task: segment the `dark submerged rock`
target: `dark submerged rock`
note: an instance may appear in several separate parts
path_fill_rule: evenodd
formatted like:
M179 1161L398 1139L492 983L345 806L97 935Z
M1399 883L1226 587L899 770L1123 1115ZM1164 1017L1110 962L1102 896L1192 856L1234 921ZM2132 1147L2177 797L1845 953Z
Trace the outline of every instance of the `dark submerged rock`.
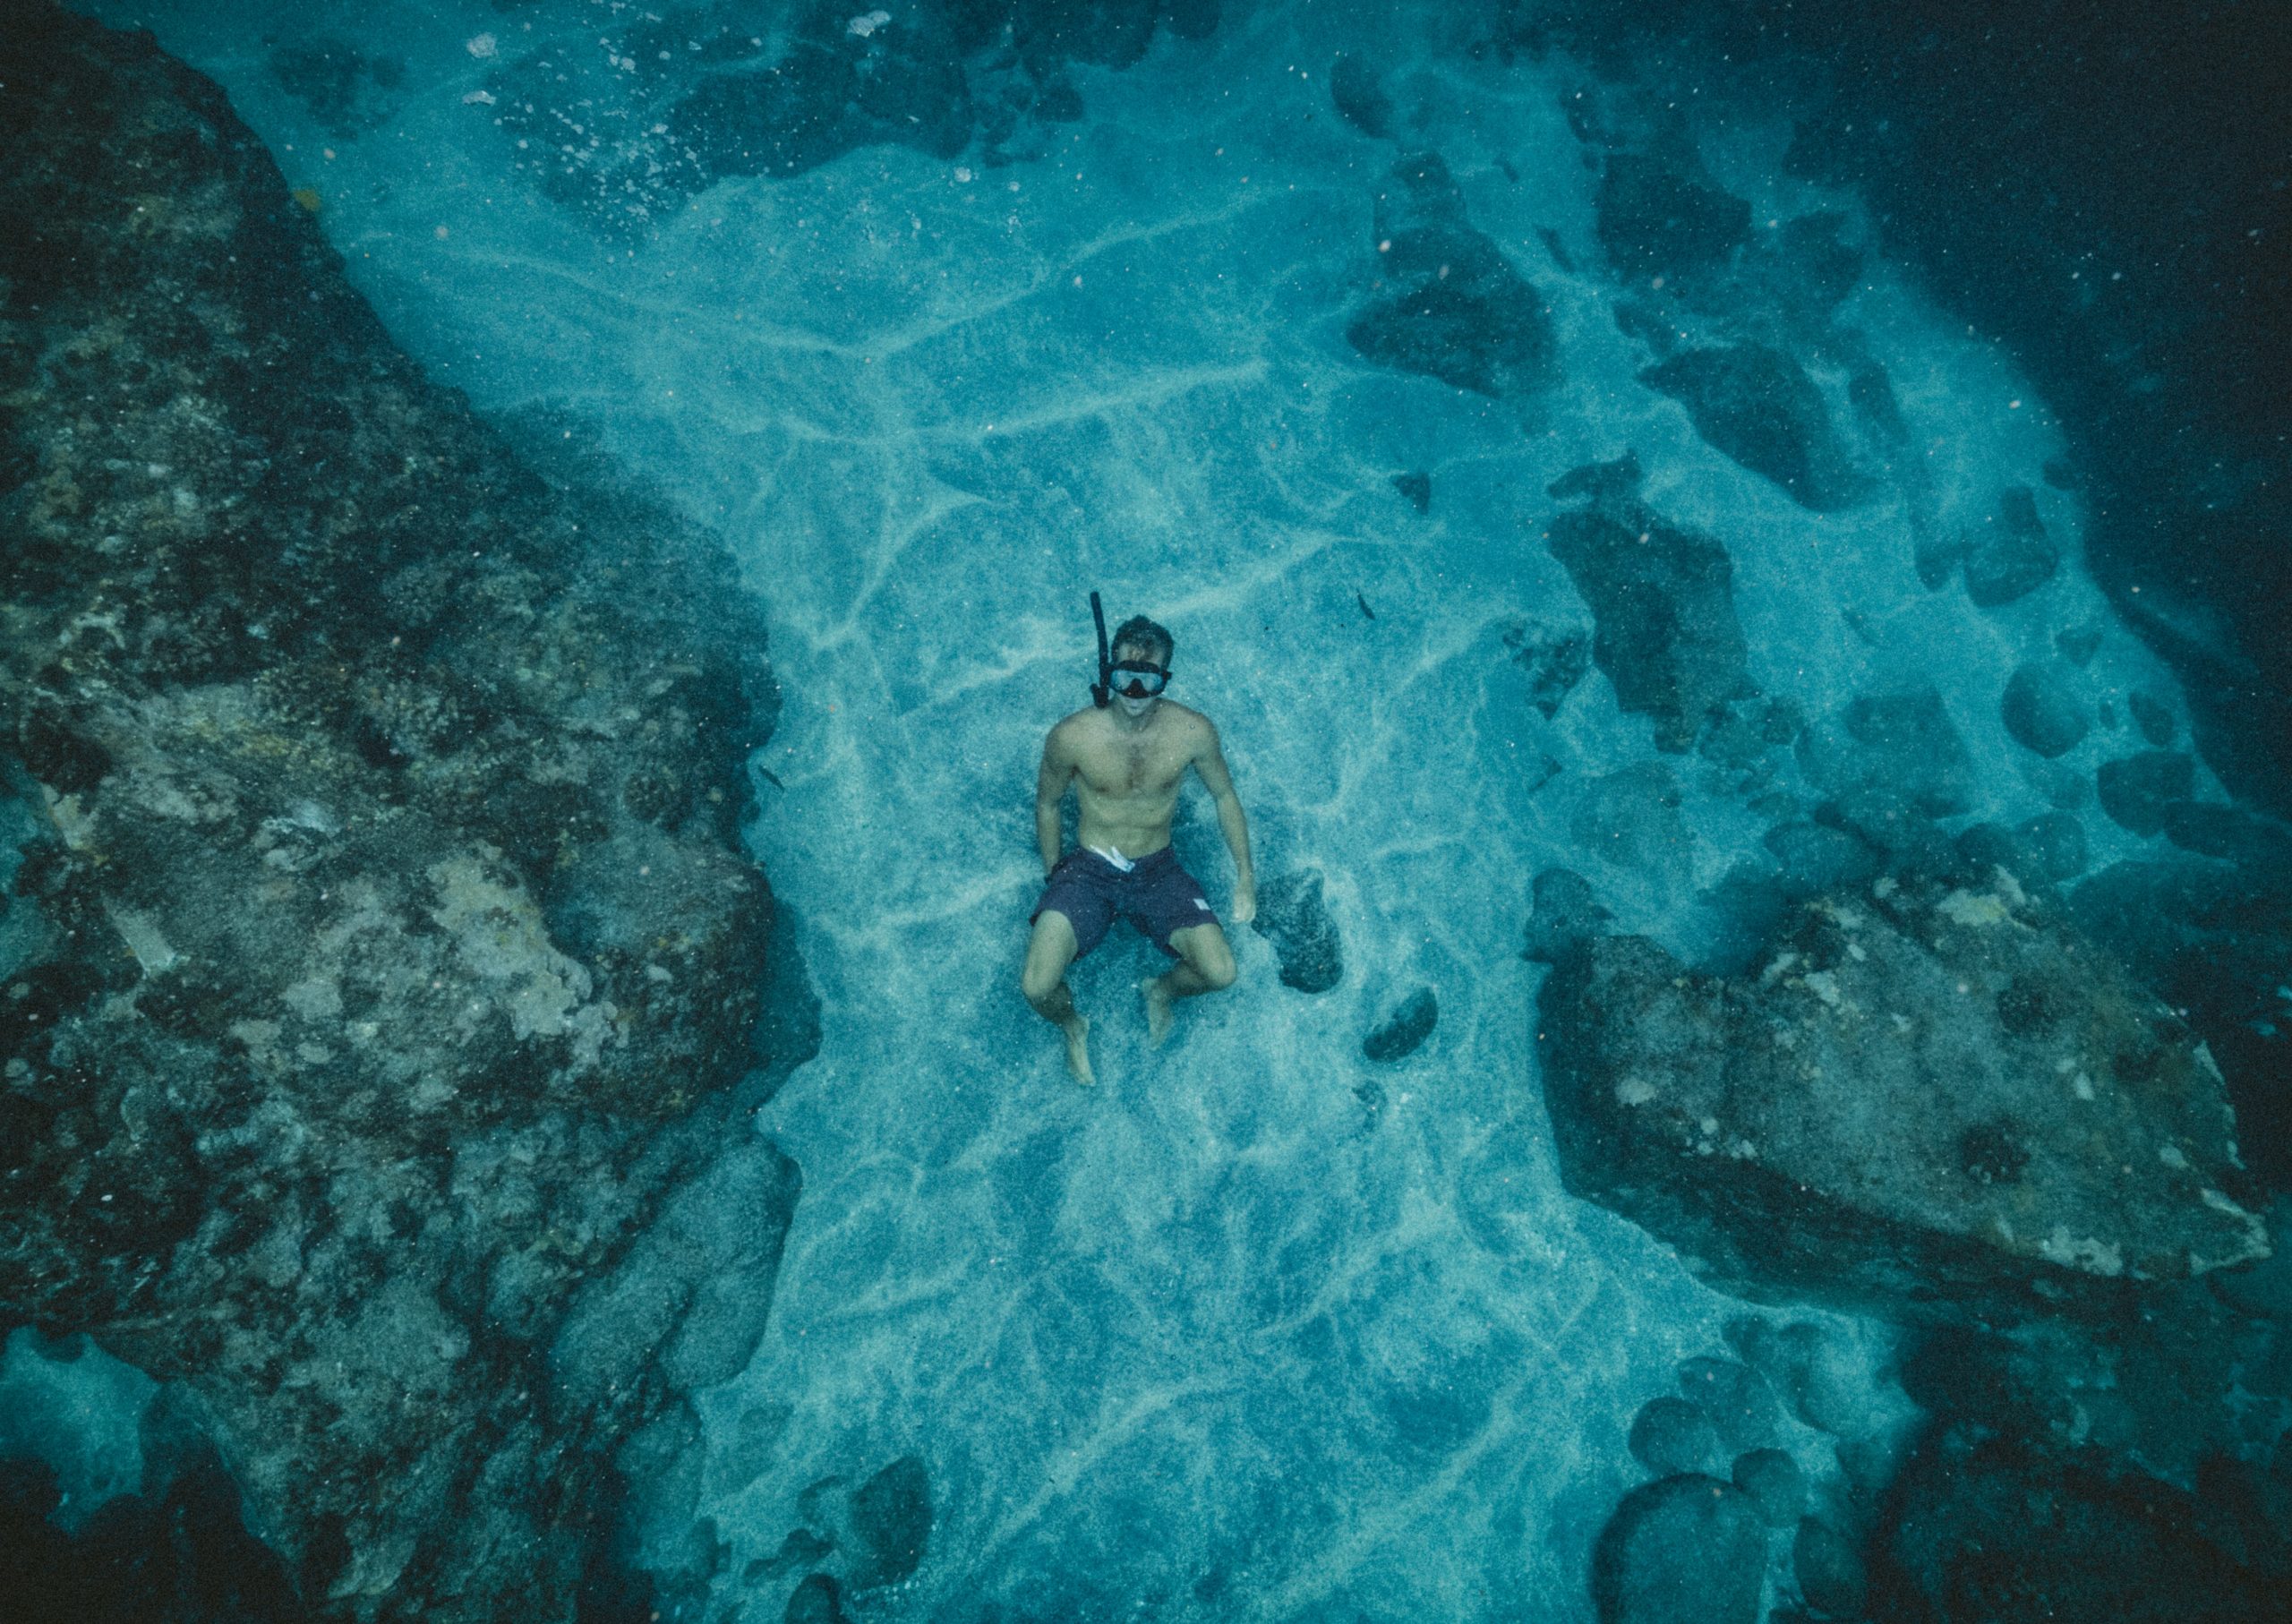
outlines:
M2059 566L2059 549L2048 534L2036 509L2033 495L2026 487L2013 486L2001 492L1997 512L1965 543L1964 568L1968 594L1978 606L1998 607L2028 594L2051 578Z
M1591 638L1579 628L1556 628L1539 622L1522 621L1507 628L1501 637L1505 646L1512 652L1513 662L1527 674L1530 705L1549 720L1591 669Z
M1768 1539L1755 1502L1743 1491L1715 1478L1686 1473L1646 1484L1628 1494L1603 1531L1595 1550L1591 1584L1601 1624L1756 1624L1766 1566Z
M1928 816L1946 816L1965 811L1971 805L1974 774L1971 757L1937 690L1929 688L1903 692L1864 695L1849 703L1823 727L1809 730L1799 741L1801 765L1816 782L1840 798L1867 793L1894 798Z
M842 1608L840 1590L834 1579L825 1574L815 1573L806 1577L791 1594L783 1613L783 1624L843 1624L846 1617Z
M2163 833L2172 804L2187 800L2194 789L2194 763L2186 754L2152 750L2102 764L2096 773L2095 786L2102 809L2116 822L2132 833L2146 837Z
M1642 1466L1661 1476L1704 1471L1718 1452L1718 1438L1710 1419L1699 1406L1686 1399L1664 1396L1647 1401L1636 1415L1628 1437L1629 1450Z
M1415 1052L1428 1039L1437 1022L1439 1011L1435 990L1428 987L1415 989L1364 1039L1363 1052L1370 1061L1384 1064L1395 1063Z
M1791 1455L1778 1449L1752 1449L1736 1457L1730 1472L1734 1483L1749 1494L1757 1506L1762 1520L1771 1528L1794 1527L1805 1505L1807 1492L1806 1475Z
M505 135L529 144L504 153L508 167L609 235L641 234L713 182L731 175L788 177L870 145L902 145L948 159L976 145L988 166L1039 155L1052 131L1084 112L1069 68L1076 62L1122 69L1140 60L1162 29L1181 38L1205 38L1219 22L1219 0L917 0L871 29L853 30L854 6L818 0L796 11L784 35L695 10L625 11L602 19L597 56L552 47L517 48L506 30L502 60L488 81ZM570 126L595 138L577 160L560 150ZM643 60L645 73L623 73L618 60Z
M1759 1373L1733 1360L1700 1356L1683 1362L1678 1372L1681 1389L1712 1421L1723 1445L1731 1454L1761 1446L1772 1438L1779 1410L1772 1389Z
M1643 937L1591 939L1564 957L1541 988L1539 1029L1545 1092L1567 1187L1632 1219L1708 1264L1717 1280L1746 1291L1788 1289L1929 1317L2035 1311L2042 1302L2107 1303L2142 1281L2172 1281L2265 1254L2264 1227L2229 1193L2248 1188L2219 1077L2180 1021L2091 945L2010 894L1881 882L1869 894L1813 902L1791 917L1763 970L1731 980L1695 974Z
M1881 868L1880 853L1852 832L1809 821L1798 821L1769 830L1762 842L1778 862L1784 894L1799 901L1863 884L1876 877Z
M856 1591L894 1584L912 1575L923 1559L933 1518L928 1473L920 1458L911 1455L900 1457L876 1473L851 1498L851 1524L858 1550L854 1554L849 1580Z
M1732 561L1717 541L1670 526L1633 500L1562 512L1552 519L1545 533L1548 546L1591 610L1595 625L1592 659L1609 678L1622 710L1652 717L1659 749L1685 752L1709 719L1750 690L1743 640L1732 600Z
M1364 133L1379 139L1390 135L1393 108L1374 72L1361 57L1341 53L1333 61L1330 80L1332 103L1342 116Z
M1808 1603L1819 1614L1838 1618L1857 1618L1862 1615L1868 1596L1868 1574L1861 1554L1849 1540L1819 1518L1801 1517L1793 1541L1792 1554L1794 1576Z
M1532 962L1553 963L1579 939L1602 933L1612 916L1610 910L1599 903L1589 882L1572 870L1553 868L1540 871L1533 883L1527 947L1522 956Z
M1343 978L1342 941L1322 898L1323 876L1311 868L1279 875L1261 886L1259 912L1252 927L1273 944L1280 968L1282 984L1310 994L1327 992Z
M2143 736L2151 746L2160 749L2168 748L2175 742L2177 732L2177 718L2168 705L2156 696L2142 690L2135 690L2128 697L2129 707Z
M1378 364L1431 376L1454 386L1494 397L1532 392L1552 382L1558 351L1543 295L1517 270L1493 241L1469 223L1460 192L1437 152L1407 154L1393 166L1376 197L1374 225L1381 289L1347 328L1347 339L1359 355Z
M1432 497L1432 483L1429 472L1415 470L1392 474L1389 480L1394 489L1406 499L1420 515L1429 514Z
M1991 1620L2105 1619L2129 1624L2281 1624L2287 1614L2284 1594L2210 1537L2204 1509L2184 1491L2091 1451L2057 1451L2025 1441L1952 1428L1931 1439L1915 1453L1887 1497L1869 1603L1877 1620L1968 1624Z
M245 1530L238 1490L211 1449L193 1443L176 1458L150 1463L141 1489L104 1502L76 1531L65 1531L54 1472L44 1461L0 1458L0 1616L13 1620L244 1620L245 1624L302 1624L309 1616L282 1561Z
M1712 268L1750 237L1750 205L1684 174L1658 158L1613 152L1607 158L1596 202L1596 232L1613 268L1627 278L1677 277Z
M2009 679L2001 699L2001 719L2009 735L2030 750L2048 759L2059 757L2082 741L2091 722L2065 675L2056 666L2041 663L2026 663L2016 668Z
M2161 859L2119 862L2082 879L2068 900L2080 926L2108 945L2173 1005L2186 1009L2188 1021L2218 1059L2237 1115L2241 1146L2255 1168L2277 1191L2292 1190L2292 1003L2278 990L2292 982L2292 860L2222 861L2168 854Z
M1684 405L1699 437L1729 458L1771 481L1811 511L1830 511L1851 507L1869 493L1869 481L1854 469L1833 427L1820 392L1796 361L1780 351L1756 343L1684 351L1638 374L1641 382Z
M655 1248L642 1283L619 1270L655 1215L680 1210L723 1125L802 1050L800 973L775 936L765 879L739 846L749 750L768 734L777 702L757 625L714 541L611 489L577 456L528 462L395 350L262 150L213 85L130 36L47 7L0 35L0 352L30 357L9 432L36 454L28 479L0 499L0 774L33 812L6 915L11 955L0 989L0 1124L13 1174L0 1187L0 1315L92 1334L107 1349L193 1396L299 1597L333 1618L561 1616L605 1550L616 1449L694 1380L721 1380L760 1330L794 1170L765 1145L721 1174L756 1199L737 1292L679 1270L724 1263L723 1249ZM569 1327L634 1285L645 1321L627 1335L565 1336ZM768 974L784 1004L759 1030Z

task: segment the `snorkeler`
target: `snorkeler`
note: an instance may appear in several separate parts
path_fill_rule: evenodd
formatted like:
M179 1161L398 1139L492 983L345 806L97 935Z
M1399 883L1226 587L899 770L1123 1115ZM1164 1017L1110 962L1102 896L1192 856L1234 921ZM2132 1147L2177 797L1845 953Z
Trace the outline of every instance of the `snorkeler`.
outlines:
M1090 599L1099 637L1099 681L1091 688L1095 705L1062 719L1046 739L1036 793L1036 833L1048 883L1036 905L1022 985L1030 1004L1065 1032L1069 1069L1080 1083L1095 1081L1087 1050L1088 1019L1076 1009L1064 977L1070 963L1096 946L1119 913L1178 962L1142 984L1150 1044L1159 1047L1171 1030L1175 1000L1230 987L1236 974L1234 957L1215 914L1196 881L1179 864L1170 846L1171 823L1182 779L1190 765L1210 792L1236 870L1232 912L1235 924L1249 923L1257 905L1247 830L1214 726L1201 714L1163 698L1175 645L1168 631L1142 615L1118 627L1109 654L1098 595ZM1079 810L1078 847L1061 857L1060 804L1070 781L1076 786Z

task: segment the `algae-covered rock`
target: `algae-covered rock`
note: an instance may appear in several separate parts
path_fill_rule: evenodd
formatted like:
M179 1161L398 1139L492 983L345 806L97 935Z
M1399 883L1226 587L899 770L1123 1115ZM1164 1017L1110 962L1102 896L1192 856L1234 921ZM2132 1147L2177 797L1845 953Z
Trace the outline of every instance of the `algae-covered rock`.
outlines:
M265 152L213 85L133 36L41 5L0 31L0 354L20 358L4 403L23 477L0 498L0 775L22 807L0 979L1 1316L77 1331L189 1396L237 1480L236 1496L308 1604L338 1618L569 1617L617 1445L680 1380L714 1379L758 1329L794 1181L766 1146L733 1184L759 1199L731 1251L661 1249L646 1346L607 1382L542 1351L704 1158L762 1059L751 1042L775 944L765 878L740 846L748 752L769 732L776 702L756 614L714 541L622 496L577 452L543 466L522 456L396 350ZM749 1275L737 1304L677 1274L731 1256Z
M1323 877L1319 870L1309 868L1277 874L1261 886L1259 912L1252 927L1274 944L1282 984L1309 994L1324 993L1336 986L1343 975L1342 939L1323 898Z
M2013 890L1905 888L1883 876L1867 892L1815 900L1794 911L1757 970L1732 980L1696 974L1644 937L1586 938L1561 961L1540 993L1544 1085L1567 1185L1672 1241L1738 1290L1784 1289L1935 1317L2035 1308L2043 1302L2105 1301L2144 1282L2178 1279L2267 1255L2262 1222L2241 1203L2247 1185L2219 1073L2183 1023L2108 958Z

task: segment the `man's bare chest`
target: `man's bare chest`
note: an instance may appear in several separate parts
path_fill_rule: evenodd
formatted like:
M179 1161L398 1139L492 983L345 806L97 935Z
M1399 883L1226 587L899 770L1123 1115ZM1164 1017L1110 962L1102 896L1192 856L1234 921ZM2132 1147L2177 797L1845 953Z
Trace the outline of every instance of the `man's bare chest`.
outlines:
M1079 775L1089 789L1100 796L1126 799L1156 796L1175 791L1186 766L1184 753L1163 740L1150 739L1136 741L1116 741L1097 745L1083 754L1078 764Z

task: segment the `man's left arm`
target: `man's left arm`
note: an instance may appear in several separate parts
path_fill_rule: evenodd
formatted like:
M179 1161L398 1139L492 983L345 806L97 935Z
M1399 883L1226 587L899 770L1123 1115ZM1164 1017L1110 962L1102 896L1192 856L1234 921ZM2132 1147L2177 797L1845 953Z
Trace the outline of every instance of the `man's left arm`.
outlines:
M1254 875L1245 817L1236 793L1216 728L1204 721L1204 740L1193 763L1213 799L1220 827L1236 868L1231 918L1236 925L1250 924L1256 913Z

